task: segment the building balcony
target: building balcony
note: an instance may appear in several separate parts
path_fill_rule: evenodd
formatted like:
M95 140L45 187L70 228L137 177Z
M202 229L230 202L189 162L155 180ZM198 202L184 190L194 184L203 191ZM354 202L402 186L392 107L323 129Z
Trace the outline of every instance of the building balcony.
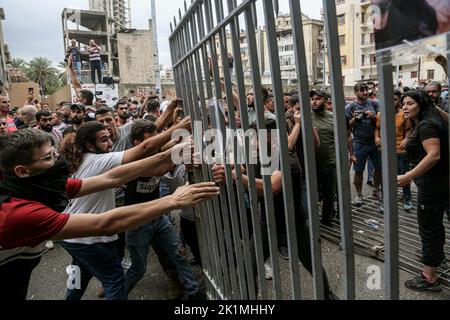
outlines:
M295 65L289 65L285 66L287 65L282 66L284 65L280 66L280 71L294 71L295 73L296 67Z
M365 70L373 70L371 71L375 70L376 72L377 66L376 64L364 64L366 65L362 65L361 64L360 69L364 71Z
M375 42L366 42L364 43L361 44L361 49L375 49Z

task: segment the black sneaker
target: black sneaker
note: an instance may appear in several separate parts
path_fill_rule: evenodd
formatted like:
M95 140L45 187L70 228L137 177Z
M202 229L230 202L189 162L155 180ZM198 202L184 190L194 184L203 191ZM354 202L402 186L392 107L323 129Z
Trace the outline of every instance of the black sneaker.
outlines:
M405 286L410 289L418 291L429 291L438 292L442 290L441 286L440 285L439 279L437 279L434 283L430 283L425 277L423 274L421 274L409 280L405 281Z

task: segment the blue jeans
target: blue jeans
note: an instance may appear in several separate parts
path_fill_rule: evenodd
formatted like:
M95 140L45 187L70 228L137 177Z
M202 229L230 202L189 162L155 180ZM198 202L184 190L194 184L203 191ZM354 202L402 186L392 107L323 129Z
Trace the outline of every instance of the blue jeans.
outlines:
M91 77L92 83L96 84L95 79L95 74L97 70L98 79L100 84L102 83L102 73L101 69L102 69L101 61L99 60L95 61L91 61Z
M354 142L354 150L355 156L357 160L356 164L354 166L354 171L360 173L364 172L366 166L367 158L371 158L374 170L381 171L381 157L380 152L375 144L366 144L358 142Z
M72 265L79 266L81 273L81 289L68 289L66 299L69 300L81 300L82 297L92 277L97 278L103 285L106 300L126 300L127 296L125 289L125 280L123 271L117 250L114 242L106 243L101 243L89 245L69 243L63 241L61 243L64 248L73 258Z
M368 176L367 181L372 181L373 183L374 168L373 163L371 159L372 158L368 158L367 160L367 164Z
M409 169L409 159L408 155L397 155L398 167L398 174L401 175L405 174ZM410 184L406 185L408 186L403 187L403 193L405 201L407 200L411 200L411 191Z
M81 81L81 61L77 61L75 62L74 63L74 69L76 73L78 80Z
M126 241L132 263L125 276L125 286L127 294L134 288L137 283L144 275L146 271L150 243L156 241L161 249L163 249L168 256L170 260L175 266L180 281L183 285L187 294L192 295L196 294L199 290L199 286L197 281L194 277L191 266L185 258L184 248L182 246L181 241L174 227L165 215L133 231L126 231Z

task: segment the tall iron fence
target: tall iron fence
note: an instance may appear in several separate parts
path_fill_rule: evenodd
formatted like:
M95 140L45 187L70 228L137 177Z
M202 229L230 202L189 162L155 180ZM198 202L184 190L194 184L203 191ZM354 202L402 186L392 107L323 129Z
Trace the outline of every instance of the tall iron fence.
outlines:
M193 119L195 145L201 149L204 145L203 133L210 127L221 133L214 161L224 165L226 184L221 187L220 197L196 208L196 223L198 228L203 270L208 283L208 293L212 299L301 299L299 259L293 192L293 184L290 167L279 50L275 20L279 7L277 0L194 0L189 7L185 4L184 15L179 11L171 26L170 44L177 95L183 98L185 111ZM331 94L333 103L337 174L344 289L346 299L355 299L355 263L351 207L351 192L345 110L336 6L335 0L323 0ZM381 92L380 110L385 116L381 119L385 233L385 299L399 299L399 252L394 109L386 106L393 105L392 66L388 52L378 54L377 61ZM258 50L259 44L255 30L262 20L269 53L270 73L277 124L276 138L282 181L284 212L275 212L271 175L259 175L259 166L251 161L252 142L242 134L250 129L245 87L245 74L250 75L253 89L258 133L265 129L265 121L260 66L262 62ZM318 203L318 189L312 121L301 6L299 0L288 0L293 34L298 89L300 97L303 145L308 204ZM314 299L325 298L318 206L310 205L308 211L313 278ZM284 214L290 259L287 275L280 272L275 214ZM273 277L272 286L268 288L265 276L263 245L264 231L261 226L261 219L266 219L267 231ZM195 172L195 181L213 181L213 164L204 161ZM241 33L246 35L247 54L250 70L244 70L241 52ZM256 177L261 177L263 192L257 190ZM227 148L232 145L231 161L226 161ZM244 158L239 160L239 146L244 147ZM238 132L237 137L229 138L229 129ZM260 150L265 143L259 135L258 140ZM223 108L220 102L225 100L229 108ZM240 114L240 124L236 122L236 112ZM228 53L234 58L232 69ZM261 208L267 213L261 216ZM257 5L262 6L262 10L257 10ZM237 165L243 159L243 166Z

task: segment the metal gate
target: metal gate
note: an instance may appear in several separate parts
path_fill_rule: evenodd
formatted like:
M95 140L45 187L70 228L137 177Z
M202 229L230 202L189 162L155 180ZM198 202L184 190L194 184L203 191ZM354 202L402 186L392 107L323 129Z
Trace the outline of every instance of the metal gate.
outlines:
M240 37L242 29L246 30L252 87L254 91L258 130L265 129L260 66L261 61L257 53L258 42L254 32L259 20L257 5L263 5L264 20L270 60L270 74L276 113L280 163L282 175L282 185L289 250L289 288L283 287L278 258L274 206L270 176L262 176L273 276L272 289L268 289L264 274L264 266L259 219L258 197L255 185L256 167L249 160L249 141L244 139L246 155L245 165L249 183L247 197L240 166L235 166L237 183L233 183L232 166L225 161L226 186L222 187L220 197L201 205L196 211L197 225L204 273L208 283L208 293L212 299L283 299L288 295L292 299L302 299L295 226L291 176L289 172L288 146L279 53L277 42L275 19L279 8L277 0L194 0L189 7L185 4L184 15L179 11L171 26L170 46L177 94L184 99L185 111L197 124L193 134L197 145L202 145L201 134L210 124L222 133L221 151L216 153L216 161L221 162L219 154L226 154L227 138L227 129L236 130L235 111L233 107L233 92L237 94L239 101L237 108L240 114L242 128L244 132L249 129L243 64L241 56ZM334 119L340 222L340 229L345 299L355 299L355 271L354 248L351 208L351 196L344 97L335 0L323 0L331 92L334 109ZM399 251L396 168L394 109L384 107L393 105L392 68L389 52L377 54L378 73L380 81L381 108L385 115L381 120L384 205L385 299L399 299ZM287 0L289 2L301 106L303 144L304 148L308 203L317 203L318 199L314 146L304 39L300 0ZM308 211L313 270L314 298L324 299L320 229L317 206L309 206ZM212 181L211 165L203 162L200 169L195 172L195 181ZM218 103L223 97L228 103L228 124L221 112L215 112ZM233 52L235 75L229 69L228 52ZM233 143L233 163L238 163L237 146ZM247 220L247 204L249 204L251 219ZM256 267L254 266L252 249L256 258Z

